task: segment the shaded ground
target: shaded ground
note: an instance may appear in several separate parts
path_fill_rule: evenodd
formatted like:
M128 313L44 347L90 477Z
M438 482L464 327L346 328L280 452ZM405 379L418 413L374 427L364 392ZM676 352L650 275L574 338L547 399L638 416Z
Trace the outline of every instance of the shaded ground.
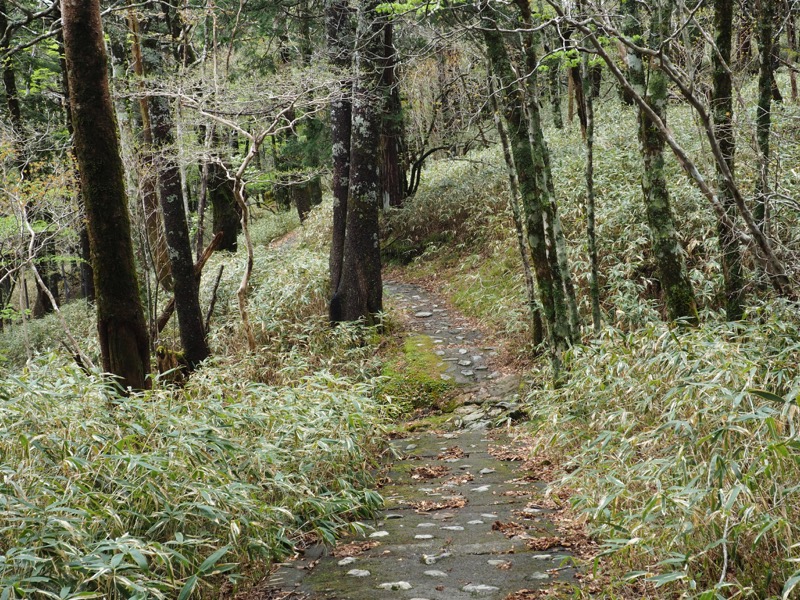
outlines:
M405 313L409 335L430 335L436 355L448 366L440 372L443 379L451 379L462 386L457 400L458 406L442 431L420 431L409 437L391 442L396 460L388 466L383 489L387 509L365 537L346 540L331 553L321 546L311 547L299 560L281 565L268 582L270 589L262 598L307 598L313 600L455 600L480 597L500 599L520 590L536 590L557 580L570 580L575 573L567 539L556 531L552 502L542 498L543 484L522 470L521 455L503 430L491 428L517 417L519 378L496 370L497 348L483 343L483 336L464 319L446 308L444 302L421 288L407 283L387 283L390 305Z

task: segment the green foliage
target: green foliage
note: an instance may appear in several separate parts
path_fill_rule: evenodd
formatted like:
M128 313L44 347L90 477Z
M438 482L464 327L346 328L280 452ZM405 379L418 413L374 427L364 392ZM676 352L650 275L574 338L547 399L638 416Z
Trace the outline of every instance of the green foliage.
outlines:
M625 579L641 579L668 589L670 594L697 597L731 597L776 598L795 567L800 517L797 482L800 472L800 445L797 441L800 349L800 320L792 306L773 302L750 311L750 324L712 324L687 332L674 332L659 322L627 334L608 327L594 344L573 350L571 379L561 390L533 391L528 398L531 415L537 420L541 446L568 459L567 474L556 485L572 488L574 508L586 514L612 565L628 574ZM727 575L721 572L727 554Z
M68 357L54 352L36 357L20 370L25 353L21 326L1 335L6 344L0 352L14 351L15 368L0 372L0 549L0 597L38 596L68 598L169 598L214 597L226 579L235 585L244 577L257 580L272 563L313 540L331 543L342 534L364 528L358 520L372 518L383 501L372 489L369 466L381 439L382 426L396 411L395 404L377 396L378 363L363 330L345 325L331 330L324 316L327 293L326 256L293 241L271 249L265 244L287 228L291 220L280 215L255 224L257 241L250 303L260 350L250 354L243 339L235 295L244 265L244 253L215 255L207 266L201 286L202 305L207 305L218 267L225 265L209 337L215 354L181 389L156 384L154 391L122 399L97 375L86 375ZM57 326L49 318L28 322L28 341L41 337L43 349L58 339ZM66 305L67 318L80 336L93 334L85 304ZM87 328L75 325L81 313ZM168 327L165 340L178 335Z

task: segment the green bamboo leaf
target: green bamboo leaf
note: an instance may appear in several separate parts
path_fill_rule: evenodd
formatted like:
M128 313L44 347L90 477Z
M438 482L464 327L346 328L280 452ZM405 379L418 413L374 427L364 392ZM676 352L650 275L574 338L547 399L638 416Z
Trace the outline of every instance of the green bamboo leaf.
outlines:
M199 573L204 574L208 572L230 549L230 545L226 545L216 551L212 554L200 565L199 569Z
M794 589L800 582L800 573L797 572L787 580L784 586L781 596L782 600L787 600Z
M768 400L781 404L784 404L789 401L781 396L765 390L755 389L749 389L748 392Z
M190 596L192 592L198 581L198 575L193 575L189 577L181 590L178 596L177 600L187 600Z

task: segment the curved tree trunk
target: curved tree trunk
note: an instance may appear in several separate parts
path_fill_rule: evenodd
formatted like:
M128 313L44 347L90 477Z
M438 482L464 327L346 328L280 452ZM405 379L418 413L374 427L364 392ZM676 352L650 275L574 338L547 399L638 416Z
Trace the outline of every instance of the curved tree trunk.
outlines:
M87 218L96 290L98 331L104 370L120 377L122 387L145 388L150 367L149 342L136 276L122 163L106 71L107 61L100 15L99 0L63 0L62 9L65 54L67 63L76 151Z

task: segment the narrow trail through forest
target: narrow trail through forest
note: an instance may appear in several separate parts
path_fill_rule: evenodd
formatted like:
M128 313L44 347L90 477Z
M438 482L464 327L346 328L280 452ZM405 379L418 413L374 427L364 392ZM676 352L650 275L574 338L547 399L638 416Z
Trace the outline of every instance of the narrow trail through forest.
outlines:
M367 536L344 540L332 552L319 545L309 548L298 560L281 565L267 582L261 598L324 600L436 600L534 598L535 591L558 580L570 580L576 573L557 527L557 514L552 503L543 497L544 484L525 469L527 456L503 427L494 427L511 419L519 409L519 376L496 371L499 348L487 345L483 335L432 293L414 284L393 282L386 285L389 304L400 314L407 336L429 336L441 364L440 377L457 382L456 397L458 405L447 422L392 441L391 458L386 460L382 491L387 506Z

